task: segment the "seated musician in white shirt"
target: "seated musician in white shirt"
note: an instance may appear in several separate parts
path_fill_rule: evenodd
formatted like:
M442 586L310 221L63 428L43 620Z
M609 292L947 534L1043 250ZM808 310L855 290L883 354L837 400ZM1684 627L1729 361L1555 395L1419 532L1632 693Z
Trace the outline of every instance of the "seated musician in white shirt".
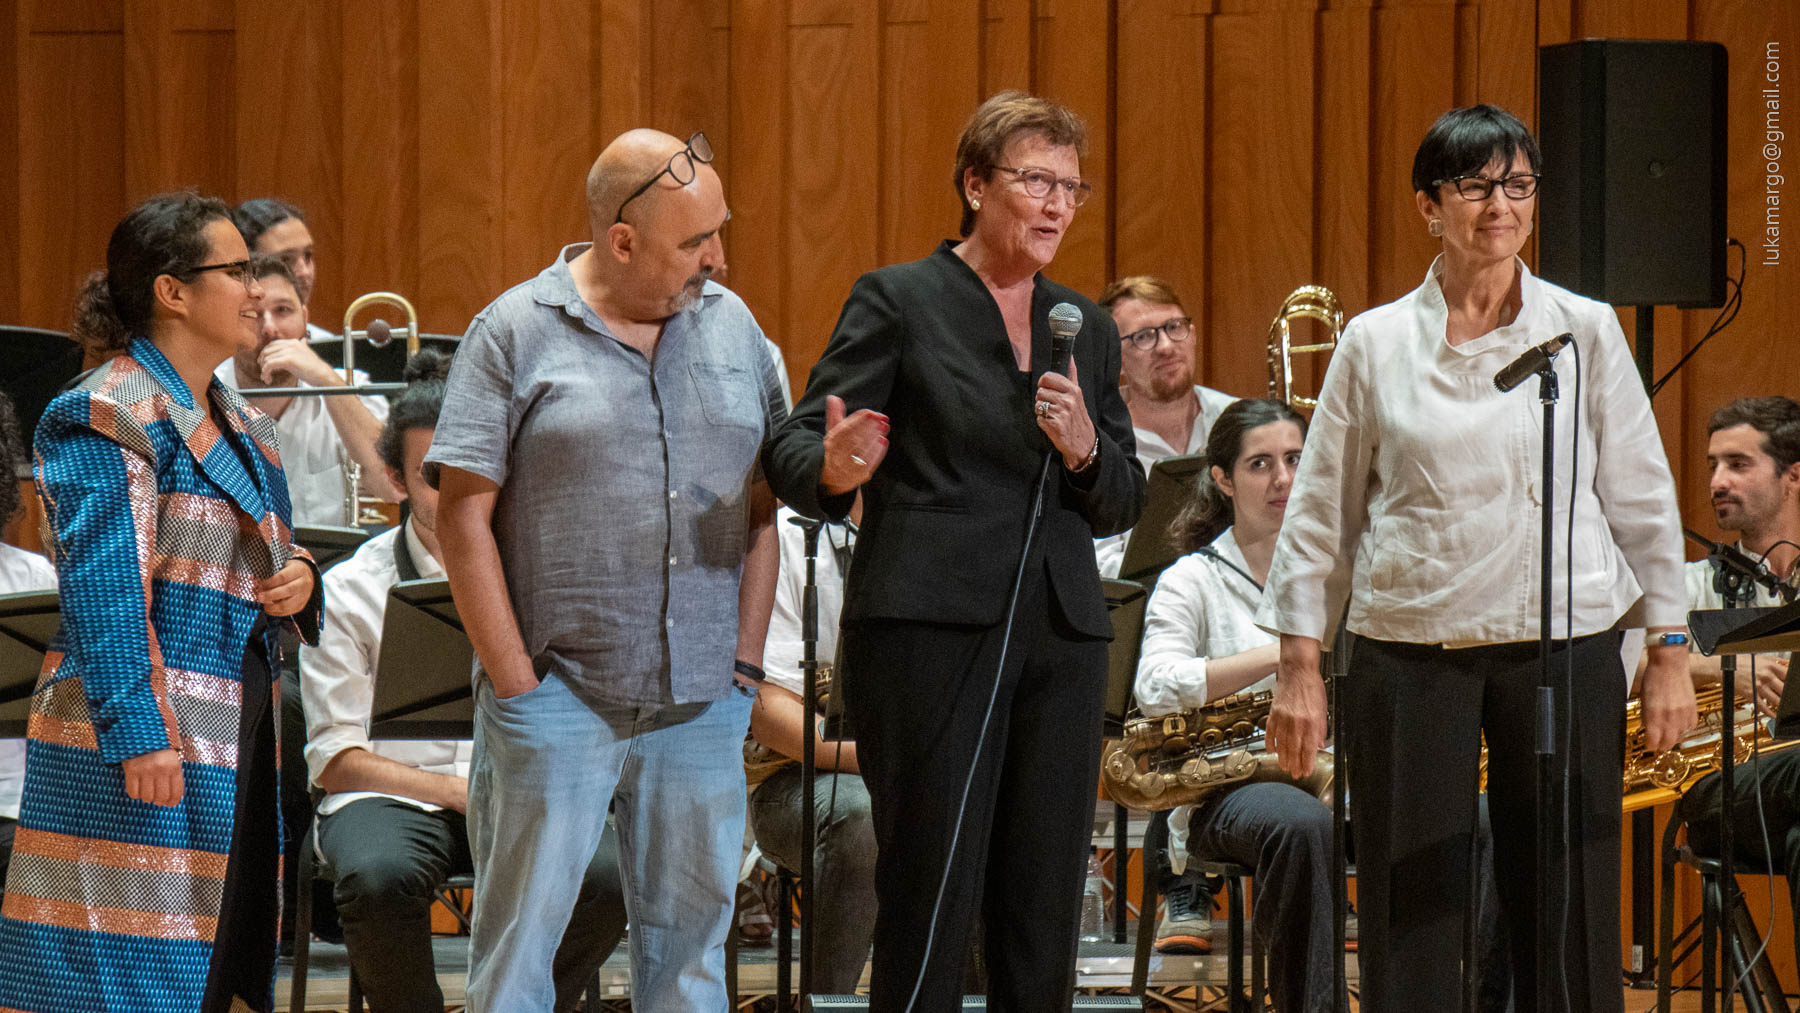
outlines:
M1110 311L1121 337L1121 392L1132 419L1137 457L1147 474L1154 463L1167 457L1202 453L1212 426L1226 406L1238 399L1234 396L1194 383L1195 327L1170 282L1149 274L1119 279L1107 287L1097 303ZM1102 577L1118 577L1130 531L1096 540L1097 559Z
M20 810L24 775L26 744L23 738L0 739L0 885L3 885L12 849L14 833ZM19 468L26 460L17 417L11 402L4 394L0 394L0 529L4 527L20 514L21 498ZM57 590L57 575L54 567L43 555L0 541L0 594ZM23 673L8 673L19 678Z
M876 849L869 795L858 772L855 742L815 740L815 803L816 821L814 919L814 992L821 994L847 994L855 991L870 952L875 918L874 872ZM777 515L781 567L763 655L766 674L751 714L751 732L758 743L788 761L754 786L747 815L762 852L792 872L801 871L803 782L799 763L806 733L802 695L802 606L805 581L804 531L790 521L799 515L784 506ZM820 531L815 569L818 622L815 658L829 664L835 655L845 577L855 540L853 528L862 515L859 497L845 523L825 524Z
M406 490L411 513L402 525L377 535L323 575L330 604L317 648L302 648L300 666L307 725L306 764L312 783L326 793L317 808L316 851L335 877L334 893L351 962L374 1011L440 1011L445 1007L433 967L429 912L435 888L451 875L472 871L465 817L471 749L470 741L370 741L369 726L388 591L399 580L443 577L434 525L438 493L420 475L419 467L430 444L442 402L449 358L428 349L407 365L408 388L395 402L379 445L393 481ZM558 1010L573 1009L590 977L624 934L625 914L617 867L616 836L608 829L591 863L554 967Z

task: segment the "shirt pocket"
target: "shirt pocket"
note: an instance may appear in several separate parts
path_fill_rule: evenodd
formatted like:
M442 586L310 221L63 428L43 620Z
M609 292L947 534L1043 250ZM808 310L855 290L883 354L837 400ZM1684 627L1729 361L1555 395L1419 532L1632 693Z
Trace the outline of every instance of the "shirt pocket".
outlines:
M716 362L694 362L689 364L689 373L706 420L713 425L761 429L763 409L754 375L747 369Z

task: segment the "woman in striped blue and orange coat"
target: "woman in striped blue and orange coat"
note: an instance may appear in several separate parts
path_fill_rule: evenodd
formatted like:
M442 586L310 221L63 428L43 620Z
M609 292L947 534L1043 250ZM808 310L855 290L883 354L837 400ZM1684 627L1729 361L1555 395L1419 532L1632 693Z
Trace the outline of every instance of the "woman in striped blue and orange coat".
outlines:
M132 338L128 350L50 404L35 434L36 478L56 552L63 618L32 699L23 804L0 919L0 1010L201 1013L270 1009L279 901L279 857L273 679L280 624L295 623L304 640L315 641L321 609L316 568L291 538L289 502L272 422L211 377L216 365L256 338L259 289L249 271L246 247L221 201L188 193L151 198L120 221L108 245L107 289L115 315Z

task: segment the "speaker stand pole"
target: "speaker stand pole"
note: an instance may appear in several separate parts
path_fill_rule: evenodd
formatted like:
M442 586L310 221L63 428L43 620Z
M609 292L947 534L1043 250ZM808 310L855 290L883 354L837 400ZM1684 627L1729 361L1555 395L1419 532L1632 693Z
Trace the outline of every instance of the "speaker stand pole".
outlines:
M1642 381L1647 392L1654 381L1654 306L1638 304L1635 308L1635 357Z
M1627 973L1628 982L1634 989L1653 988L1660 970L1655 964L1656 945L1654 933L1656 896L1653 879L1656 860L1656 846L1653 810L1646 808L1633 813L1631 820L1631 885L1633 966ZM1641 379L1647 392L1654 381L1654 306L1640 305L1635 307L1635 357Z

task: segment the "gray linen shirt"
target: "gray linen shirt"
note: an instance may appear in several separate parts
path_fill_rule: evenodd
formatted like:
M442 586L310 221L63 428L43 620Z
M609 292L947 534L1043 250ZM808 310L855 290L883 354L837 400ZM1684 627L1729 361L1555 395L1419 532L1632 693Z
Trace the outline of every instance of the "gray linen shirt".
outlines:
M524 644L540 677L555 669L585 698L604 705L649 706L717 700L730 694L737 637L737 597L747 539L750 484L760 479L758 449L784 418L781 389L760 328L739 296L710 281L696 302L668 319L652 360L615 338L578 293L567 263L590 245L576 243L534 279L508 290L474 318L456 356L424 473L435 485L440 464L464 469L501 485L492 525Z

